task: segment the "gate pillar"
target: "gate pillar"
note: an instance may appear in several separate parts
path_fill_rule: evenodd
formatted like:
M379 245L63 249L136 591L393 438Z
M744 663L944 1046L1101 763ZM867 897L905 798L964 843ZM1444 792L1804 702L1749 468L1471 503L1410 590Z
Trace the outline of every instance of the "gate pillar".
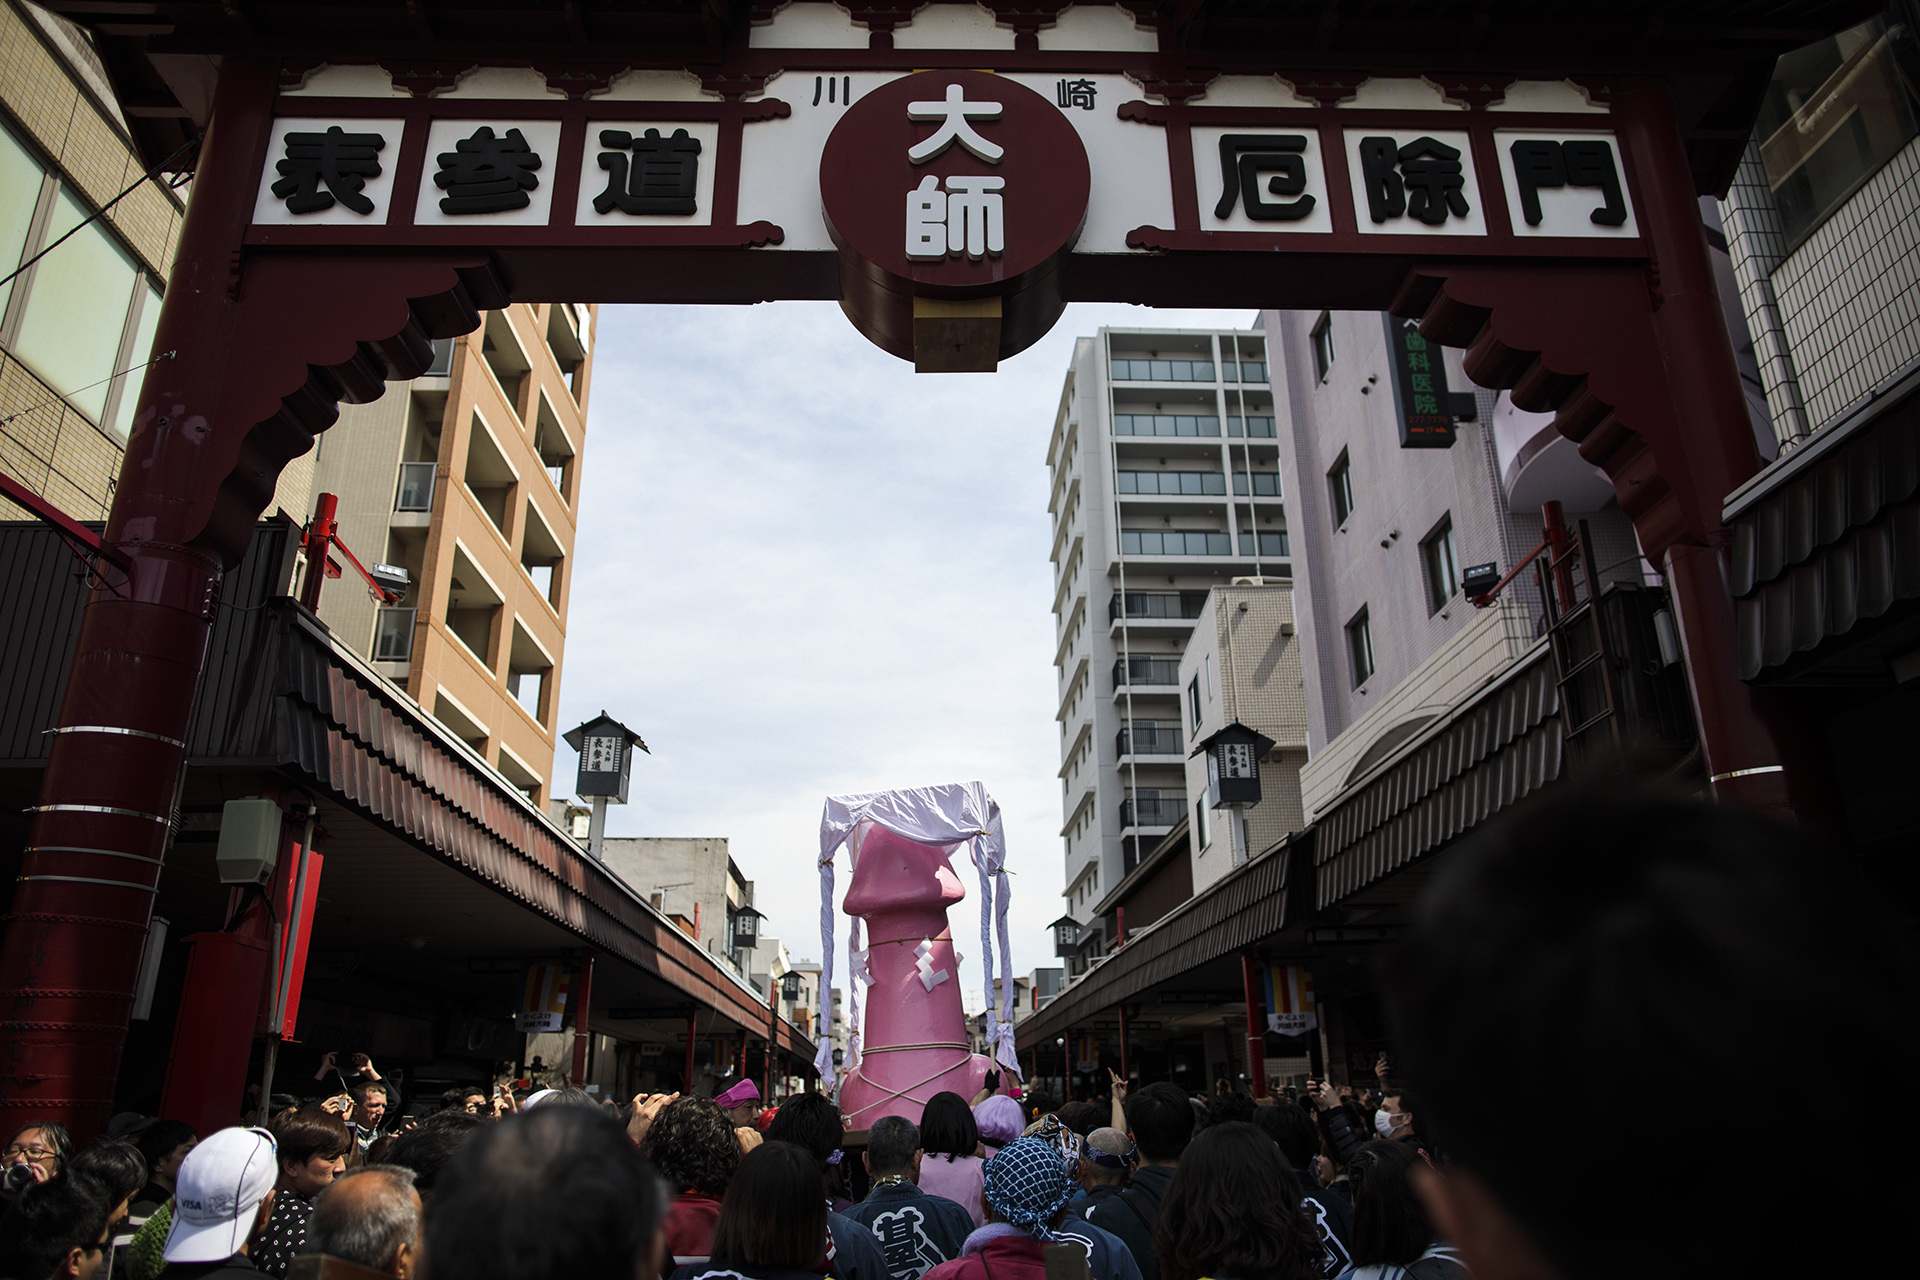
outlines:
M1731 535L1720 520L1724 497L1761 467L1711 269L1691 173L1666 84L1638 78L1614 86L1613 115L1650 260L1644 265L1538 268L1504 265L1415 267L1391 307L1395 314L1421 317L1424 336L1466 349L1465 370L1478 384L1510 390L1517 408L1556 414L1555 427L1610 478L1648 558L1666 574L1678 624L1704 764L1716 797L1782 821L1823 829L1834 821L1830 782L1787 700L1777 692L1745 685L1737 676L1733 606L1726 575Z
M485 257L472 254L279 258L242 248L271 133L276 67L271 61L230 56L225 60L156 334L155 351L175 353L148 368L104 536L115 563L97 563L0 954L0 1127L39 1118L63 1121L83 1143L103 1126L110 1109L142 949L190 743L194 701L224 571L238 563L285 464L337 418L337 403L374 400L388 379L418 377L431 363L431 341L477 328L480 309L506 303Z

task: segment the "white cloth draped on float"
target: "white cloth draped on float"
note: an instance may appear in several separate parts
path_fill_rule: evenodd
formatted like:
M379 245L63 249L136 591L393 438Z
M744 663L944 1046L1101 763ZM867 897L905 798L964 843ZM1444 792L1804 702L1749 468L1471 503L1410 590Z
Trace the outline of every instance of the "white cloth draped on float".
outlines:
M853 840L853 857L858 857L857 827L867 821L918 843L940 846L968 843L981 888L981 937L990 1051L999 1067L1020 1076L1011 1020L1012 980L1007 918L1009 892L1002 821L998 807L978 781L827 798L823 813L820 851L822 963L820 1012L816 1013L816 1067L827 1090L835 1083L828 1015L833 967L834 861L840 846ZM865 976L859 917L850 917L849 946L851 1017L848 1070L858 1066L861 980ZM1000 992L996 1009L993 975L996 931L1000 958Z

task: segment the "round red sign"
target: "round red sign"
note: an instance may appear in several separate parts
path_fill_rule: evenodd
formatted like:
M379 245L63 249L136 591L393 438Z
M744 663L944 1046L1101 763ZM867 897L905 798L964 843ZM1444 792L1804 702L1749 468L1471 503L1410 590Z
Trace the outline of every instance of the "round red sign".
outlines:
M1091 179L1089 160L1079 135L1055 105L1036 92L1001 76L977 71L934 71L908 75L870 92L846 111L824 145L820 173L825 218L845 264L879 272L882 288L923 297L965 298L1014 292L1029 274L1053 265L1076 241L1086 215Z

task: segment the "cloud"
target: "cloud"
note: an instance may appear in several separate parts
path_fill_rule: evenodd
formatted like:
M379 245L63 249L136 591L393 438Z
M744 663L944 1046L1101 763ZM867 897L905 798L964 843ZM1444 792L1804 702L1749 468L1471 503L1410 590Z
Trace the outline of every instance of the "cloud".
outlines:
M1062 868L1046 448L1075 338L1102 326L1248 326L1250 312L1164 312L1125 306L1072 306L1047 337L991 375L922 375L865 341L830 302L752 307L603 307L593 368L560 714L563 729L604 710L640 731L653 751L636 762L629 806L610 811L609 835L725 836L768 921L794 957L819 959L817 833L826 795L978 778L1003 807L1010 851L1014 972L1054 964L1047 924L1061 912ZM977 882L960 866L970 896L952 915L968 988L980 987ZM577 765L563 744L553 766L562 790Z

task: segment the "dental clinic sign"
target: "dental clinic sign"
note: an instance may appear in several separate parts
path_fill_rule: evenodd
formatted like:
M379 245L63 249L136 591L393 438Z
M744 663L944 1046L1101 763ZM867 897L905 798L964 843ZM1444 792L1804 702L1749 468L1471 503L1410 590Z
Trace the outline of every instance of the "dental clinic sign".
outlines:
M1062 260L1075 246L1087 217L1092 175L1087 147L1055 101L1009 78L971 70L908 74L865 93L843 114L824 143L818 180L827 228L840 255L843 301L850 318L884 347L888 335L918 334L916 362L929 365L927 329L935 326L956 345L987 344L997 357L1006 324L1051 324L1064 304L1057 277Z

